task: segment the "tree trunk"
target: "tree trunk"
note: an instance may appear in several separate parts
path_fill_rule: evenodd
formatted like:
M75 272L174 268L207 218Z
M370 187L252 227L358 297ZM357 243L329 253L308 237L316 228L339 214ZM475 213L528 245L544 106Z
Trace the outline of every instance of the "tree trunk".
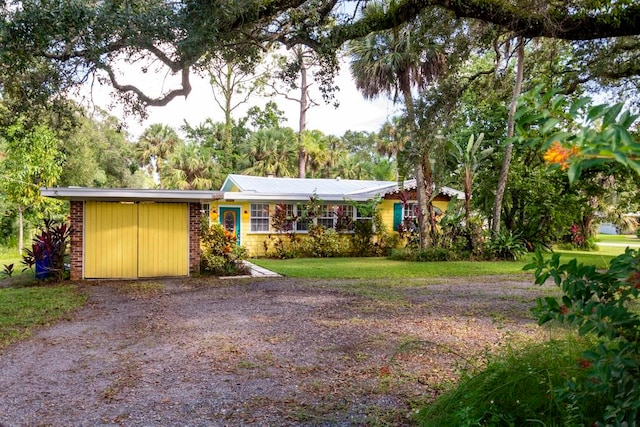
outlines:
M19 256L22 256L24 247L24 229L23 210L22 206L18 206L17 210L18 212L18 224L19 228L18 245L18 250Z
M302 140L303 133L306 129L306 115L308 108L308 94L307 71L306 65L304 63L304 58L301 56L301 66L300 71L301 81L300 90L301 88L299 121L298 144L298 167L299 171L298 176L300 178L306 178L306 167L308 154Z
M465 200L464 204L465 216L465 223L467 228L471 227L470 226L470 216L471 206L470 204L472 196L472 173L470 167L470 165L466 165L465 169L464 186Z
M431 245L431 235L429 231L431 222L429 206L433 189L433 180L428 151L424 151L420 147L418 150L418 158L416 164L416 183L417 201L418 209L417 216L419 232L419 240L420 248L423 249ZM413 101L410 88L403 88L403 92L409 125L410 136L415 150L415 144L418 138Z
M224 109L225 121L224 125L223 146L223 151L225 154L226 162L232 161L232 170L235 173L235 165L233 161L233 151L232 132L233 128L232 113L232 97L234 92L233 77L234 72L233 67L230 63L227 63L227 68L225 86L223 92L225 100Z
M501 220L501 215L503 200L507 182L513 148L513 144L509 143L505 149L504 157L500 173L496 194L493 212L492 225L492 231L495 235L500 232ZM512 138L514 134L515 122L515 115L517 104L517 99L521 93L524 74L525 44L525 39L519 36L517 46L517 63L516 78L512 97L509 110L507 129L507 139Z

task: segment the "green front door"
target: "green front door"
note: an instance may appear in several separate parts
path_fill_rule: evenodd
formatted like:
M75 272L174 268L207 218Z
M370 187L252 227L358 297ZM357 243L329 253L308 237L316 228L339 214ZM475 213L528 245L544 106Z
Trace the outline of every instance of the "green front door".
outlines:
M220 207L220 214L219 218L221 223L226 230L233 233L236 237L238 246L241 244L240 239L240 207Z

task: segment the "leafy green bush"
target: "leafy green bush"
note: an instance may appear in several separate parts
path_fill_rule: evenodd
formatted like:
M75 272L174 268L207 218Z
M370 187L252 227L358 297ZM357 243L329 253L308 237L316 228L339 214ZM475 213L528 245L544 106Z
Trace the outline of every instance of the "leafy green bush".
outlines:
M538 300L535 311L541 324L553 320L576 327L580 334L594 334L599 338L598 342L582 354L586 377L576 378L568 377L559 395L559 399L567 405L579 409L576 416L577 424L589 425L597 423L601 425L636 425L640 420L640 314L638 310L638 299L640 292L640 251L627 248L624 254L612 259L606 272L599 272L595 266L579 263L574 258L565 264L560 264L560 254L555 254L548 260L538 251L533 261L524 268L534 270L536 284L544 284L550 277L564 294L561 301L551 297ZM593 411L587 411L589 403L594 401L598 402Z
M349 250L343 238L332 228L328 229L319 225L309 229L308 238L300 240L300 253L304 256L325 258L323 257L335 257L349 255Z
M208 221L205 217L201 223L201 272L203 273L221 276L225 276L243 274L247 274L247 267L241 262L247 258L246 249L236 244L237 240L234 234L229 232L219 223L208 225Z
M493 235L491 237L485 244L485 254L490 258L509 260L517 260L527 253L527 250L524 241L518 236L509 231L510 232L500 232Z
M555 390L564 384L567 378L582 380L587 379L587 372L581 364L581 352L590 345L591 341L587 339L568 338L563 340L556 340L540 344L530 344L520 348L507 347L499 354L490 356L486 366L481 372L466 372L456 387L441 395L436 401L422 409L418 415L419 424L423 426L538 426L582 425L573 423L575 409L558 401ZM597 401L591 401L592 406L598 408Z
M355 256L370 256L375 255L373 239L375 235L373 221L369 219L359 219L353 224L354 232L352 240L352 249Z

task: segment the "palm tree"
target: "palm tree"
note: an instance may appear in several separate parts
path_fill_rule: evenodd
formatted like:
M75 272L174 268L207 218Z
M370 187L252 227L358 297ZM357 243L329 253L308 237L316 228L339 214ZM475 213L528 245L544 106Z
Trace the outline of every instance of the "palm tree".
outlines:
M493 148L489 148L484 150L480 150L484 134L480 134L476 139L472 134L465 145L457 141L449 141L450 155L459 167L459 172L465 195L465 205L464 203L466 225L469 226L470 222L470 205L472 194L474 177L477 171L483 162L489 158L493 152Z
M181 141L174 129L168 126L160 124L152 124L143 133L138 142L136 149L137 158L142 167L148 166L152 175L160 184L160 188L162 188L162 180L160 174L164 163L170 154L174 151L174 147Z
M220 179L220 175L216 169L216 164L211 161L211 156L206 153L207 150L195 144L187 144L179 146L163 167L162 183L165 188L179 189L184 190L206 190L214 188L214 184L221 184Z
M266 129L261 129L253 133L249 139L247 154L251 166L243 171L246 173L261 176L272 175L283 177L290 177L295 175L297 171L296 164L297 154L296 137L293 131L289 128L270 128Z
M379 155L385 156L389 159L396 159L395 176L396 182L400 177L398 155L398 153L402 152L409 141L409 138L398 117L394 117L391 121L387 121L378 132L377 139L376 149Z
M373 99L382 94L387 94L396 102L401 95L404 101L408 122L410 139L406 148L414 155L416 162L416 175L418 199L418 219L420 231L420 244L423 248L430 245L430 236L427 227L435 228L435 218L432 203L432 195L434 186L432 169L429 157L429 144L418 144L418 131L412 93L414 87L423 88L440 76L445 70L445 55L433 45L427 44L416 35L420 33L416 24L409 24L404 27L385 32L373 33L361 39L352 41L349 45L349 52L351 56L351 72L358 87L366 99ZM382 3L375 2L367 6L366 13L375 14L383 14L385 7Z

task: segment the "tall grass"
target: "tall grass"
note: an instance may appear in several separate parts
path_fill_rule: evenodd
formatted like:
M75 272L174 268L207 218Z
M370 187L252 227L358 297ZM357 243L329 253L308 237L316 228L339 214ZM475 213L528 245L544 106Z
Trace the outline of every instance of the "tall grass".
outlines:
M539 344L530 344L519 348L507 347L499 354L490 358L485 368L479 372L465 373L456 387L443 394L433 403L421 409L418 415L419 424L426 427L466 426L477 425L531 426L561 426L573 424L576 409L584 416L589 408L574 408L561 403L557 398L555 390L571 378L585 378L588 372L580 365L581 353L589 347L590 343L588 339L571 337L560 340L555 340ZM597 402L590 402L594 408L599 408Z

